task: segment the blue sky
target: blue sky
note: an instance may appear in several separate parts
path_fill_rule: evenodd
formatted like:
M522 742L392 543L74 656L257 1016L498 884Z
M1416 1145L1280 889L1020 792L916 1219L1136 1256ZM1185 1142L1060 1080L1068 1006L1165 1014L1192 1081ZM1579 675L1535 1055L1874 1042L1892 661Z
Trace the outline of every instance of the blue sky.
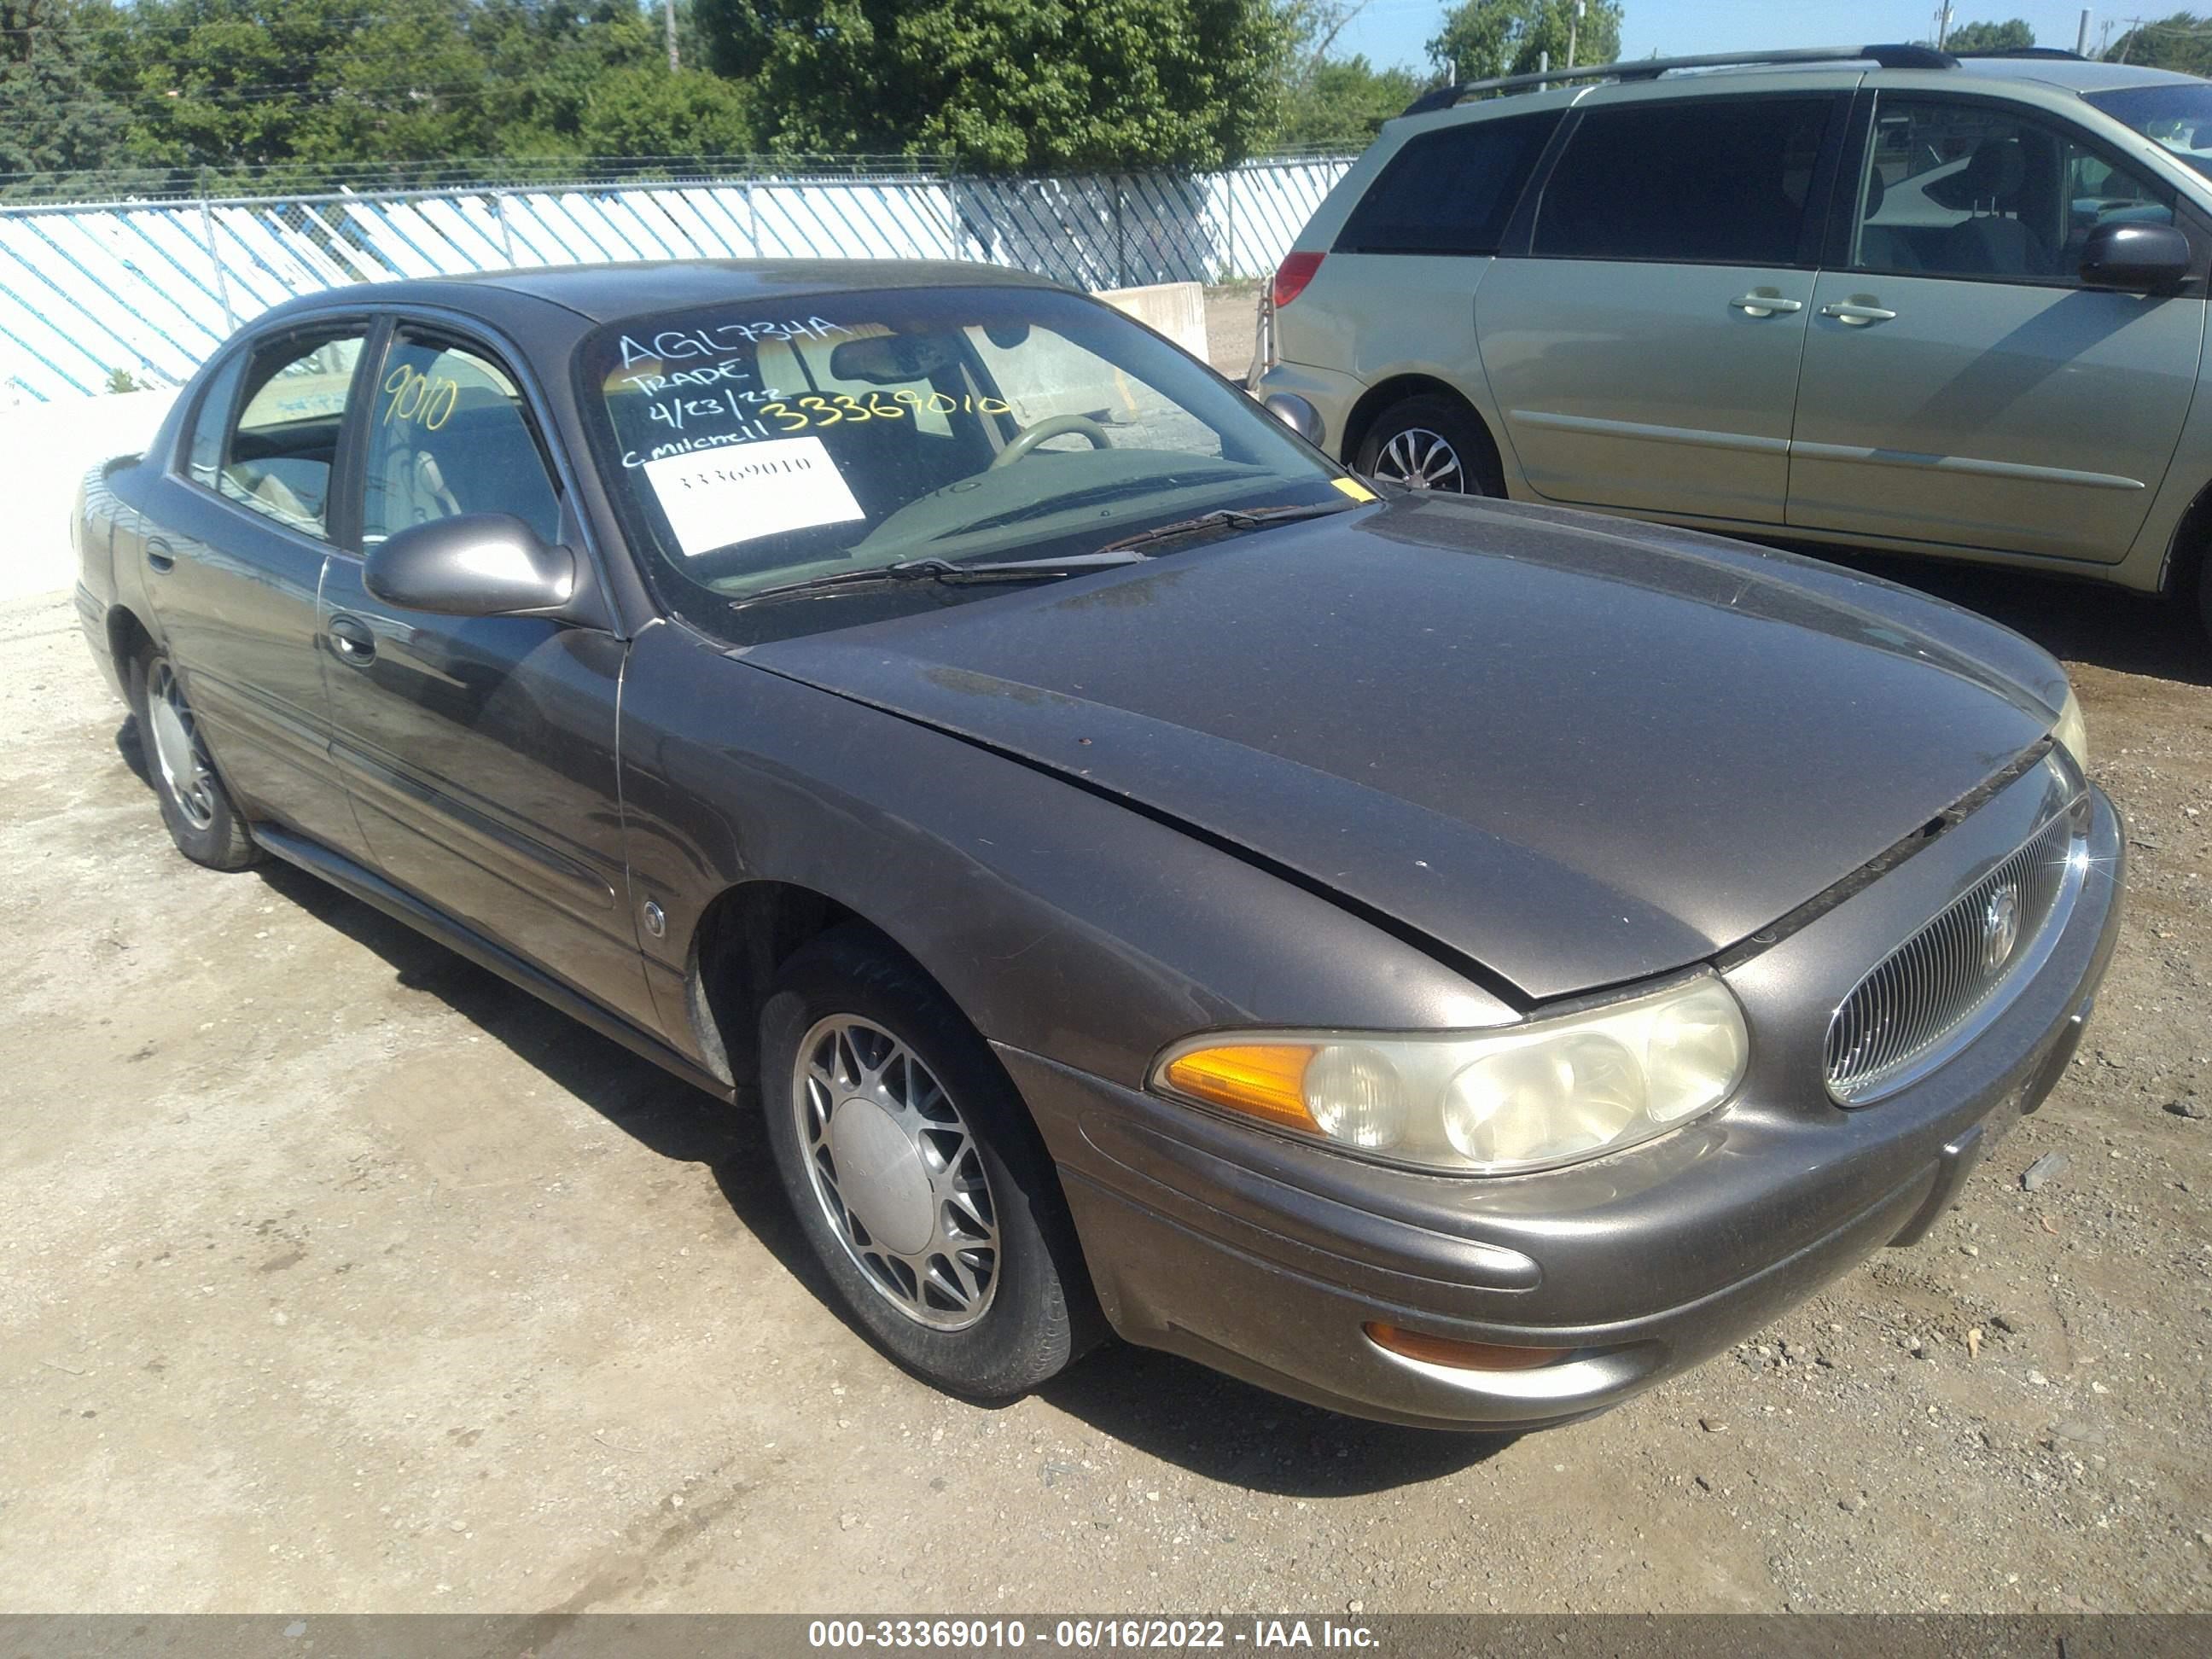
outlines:
M1935 0L1864 0L1850 6L1806 0L1625 0L1623 49L1626 56L1692 54L1735 50L1924 40L1933 36ZM1340 37L1339 53L1362 52L1379 66L1400 63L1426 70L1425 42L1436 33L1446 7L1437 0L1372 0ZM1954 22L2023 17L2034 27L2039 45L2073 47L2081 5L2027 0L1984 5L1954 0ZM2113 38L2127 27L2120 14L2106 8L2094 8L2090 40L2094 50L2106 21L2114 21ZM2124 14L2165 16L2174 6L2137 2Z

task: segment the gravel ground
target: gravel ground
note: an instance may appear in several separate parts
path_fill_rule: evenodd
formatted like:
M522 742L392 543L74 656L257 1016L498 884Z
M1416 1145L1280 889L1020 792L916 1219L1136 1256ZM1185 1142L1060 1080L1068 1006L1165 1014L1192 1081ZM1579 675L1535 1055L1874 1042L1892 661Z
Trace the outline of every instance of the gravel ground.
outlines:
M2058 650L2077 675L2104 781L2131 823L2130 916L2087 1044L2052 1101L2010 1134L1923 1245L1881 1256L1731 1353L1591 1423L1511 1441L1392 1431L1289 1404L1173 1358L1111 1346L1035 1396L996 1410L952 1402L890 1369L825 1307L769 1175L760 1129L365 908L283 868L225 878L176 858L60 598L0 605L0 717L19 737L0 771L9 875L0 904L0 1608L10 1610L2212 1610L2212 1464L2208 1464L2212 1164L2212 654L2155 608L2119 596L1953 574L1940 585ZM2051 1152L2065 1166L2031 1193L2020 1176Z

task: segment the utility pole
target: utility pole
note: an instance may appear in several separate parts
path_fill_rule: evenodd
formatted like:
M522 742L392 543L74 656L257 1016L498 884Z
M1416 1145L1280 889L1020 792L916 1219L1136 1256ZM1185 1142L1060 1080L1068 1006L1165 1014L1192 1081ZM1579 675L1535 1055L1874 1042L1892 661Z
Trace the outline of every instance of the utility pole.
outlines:
M675 0L664 0L665 32L669 70L672 73L679 71L680 66L678 41Z
M1939 52L1945 47L1953 19L1953 8L1948 0L1938 8L1936 16L1936 47Z
M2081 11L2075 52L2077 56L2087 57L2088 52L2088 41L2092 20L2092 10L2087 7Z
M1570 35L1565 67L1571 70L1576 65L1579 23L1583 15L1585 0L1574 0L1570 17Z

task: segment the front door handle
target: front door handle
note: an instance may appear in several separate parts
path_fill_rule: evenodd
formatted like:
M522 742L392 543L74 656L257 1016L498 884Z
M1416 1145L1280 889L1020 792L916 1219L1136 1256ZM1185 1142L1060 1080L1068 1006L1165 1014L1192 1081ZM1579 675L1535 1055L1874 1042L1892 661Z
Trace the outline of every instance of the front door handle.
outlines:
M1755 291L1733 298L1728 304L1754 318L1762 318L1769 315L1794 313L1802 309L1802 301Z
M1898 314L1895 311L1870 304L1846 301L1823 306L1818 313L1820 316L1835 319L1851 326L1860 326L1893 319Z
M374 660L376 652L374 635L365 623L348 615L339 614L331 617L325 628L334 650L340 659L356 666L365 666Z
M150 569L157 573L167 572L174 567L175 556L173 550L167 542L159 538L151 538L146 542L144 550L146 561Z

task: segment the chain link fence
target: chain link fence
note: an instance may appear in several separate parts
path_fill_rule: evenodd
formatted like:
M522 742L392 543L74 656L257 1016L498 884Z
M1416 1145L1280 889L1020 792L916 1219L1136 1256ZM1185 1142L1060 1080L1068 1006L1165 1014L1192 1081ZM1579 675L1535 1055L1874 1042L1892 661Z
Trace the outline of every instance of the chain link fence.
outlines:
M1220 173L975 179L931 170L846 166L805 172L653 169L664 176L388 190L347 188L305 194L0 205L0 400L35 401L181 381L237 325L288 297L341 284L550 264L691 258L928 258L975 260L1024 269L1086 289L1255 277L1271 271L1351 158L1297 156L1255 161Z

